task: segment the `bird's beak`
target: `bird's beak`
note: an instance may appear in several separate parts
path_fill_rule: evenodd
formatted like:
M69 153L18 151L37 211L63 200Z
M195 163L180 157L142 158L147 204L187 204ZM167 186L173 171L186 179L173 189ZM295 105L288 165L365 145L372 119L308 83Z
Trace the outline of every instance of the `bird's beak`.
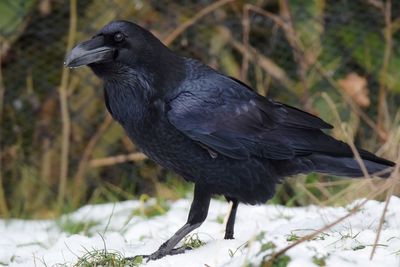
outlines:
M95 63L99 63L103 62L112 61L114 56L114 49L110 47L104 46L104 38L101 36L97 36L92 39L81 43L74 47L66 58L65 63L66 66L72 68L90 64Z

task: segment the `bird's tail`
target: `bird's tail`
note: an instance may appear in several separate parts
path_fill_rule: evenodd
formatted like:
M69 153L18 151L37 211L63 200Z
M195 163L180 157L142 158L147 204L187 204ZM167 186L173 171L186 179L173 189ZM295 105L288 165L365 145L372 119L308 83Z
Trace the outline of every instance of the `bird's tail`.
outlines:
M314 171L322 173L334 175L338 176L357 177L363 177L364 175L359 163L354 157L342 156L335 156L323 154L316 153L306 157L313 163L314 167ZM385 178L389 177L392 168L395 164L388 160L378 157L373 154L369 152L364 150L360 150L359 153L363 161L365 167L367 171L370 175L374 174L380 177Z

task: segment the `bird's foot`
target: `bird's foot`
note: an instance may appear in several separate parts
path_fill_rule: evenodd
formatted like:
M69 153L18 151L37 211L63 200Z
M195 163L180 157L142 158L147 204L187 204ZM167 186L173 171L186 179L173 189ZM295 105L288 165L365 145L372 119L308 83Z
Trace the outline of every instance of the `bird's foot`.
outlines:
M165 250L166 249L161 248L155 252L149 255L144 256L144 258L147 258L147 262L151 260L157 260L162 258L168 255L173 255L182 254L186 252L187 250L191 250L192 248L184 246L180 246L182 247L175 248L169 251Z
M233 233L225 233L224 239L226 240L230 240L234 239Z
M173 255L182 254L186 252L188 250L192 250L192 247L182 246L181 247L175 248L169 251L168 251L165 249L161 248L155 252L149 255L137 255L133 257L124 258L127 260L131 261L135 261L139 259L139 258L146 259L146 262L149 262L151 260L157 260L169 255Z

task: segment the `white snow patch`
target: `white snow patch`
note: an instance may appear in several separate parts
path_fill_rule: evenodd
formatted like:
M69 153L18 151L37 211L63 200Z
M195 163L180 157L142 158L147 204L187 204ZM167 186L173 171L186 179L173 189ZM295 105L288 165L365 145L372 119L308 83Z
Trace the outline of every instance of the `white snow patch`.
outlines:
M0 265L13 266L52 266L58 264L72 265L89 250L105 248L110 251L118 251L127 257L139 254L148 254L153 252L179 228L185 223L190 205L190 200L175 201L165 215L148 218L132 216L132 212L140 207L140 201L128 201L119 203L96 205L88 205L62 218L81 223L96 222L88 231L88 235L80 234L71 235L64 232L54 220L0 220ZM261 251L263 245L272 242L280 249L295 241L286 241L289 237L293 239L309 234L340 217L346 215L352 204L347 207L330 207L322 208L314 206L295 208L272 205L251 206L239 205L235 230L235 240L223 240L224 227L220 222L228 209L228 203L213 200L207 220L200 228L194 231L206 245L180 255L170 256L144 264L149 266L240 266L248 262L258 265L266 254L273 250ZM400 198L392 197L386 217L376 253L372 262L369 258L384 204L373 200L367 202L362 210L319 236L314 240L303 243L286 252L290 259L289 267L300 267L315 266L313 259L324 259L326 266L341 267L365 266L378 267L400 266Z

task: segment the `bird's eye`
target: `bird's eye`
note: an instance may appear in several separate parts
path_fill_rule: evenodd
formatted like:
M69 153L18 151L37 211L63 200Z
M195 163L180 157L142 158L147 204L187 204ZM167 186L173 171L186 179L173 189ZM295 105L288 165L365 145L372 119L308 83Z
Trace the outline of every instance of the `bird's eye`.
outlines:
M125 36L121 33L119 32L115 34L114 37L114 41L117 42L122 42L125 38Z

